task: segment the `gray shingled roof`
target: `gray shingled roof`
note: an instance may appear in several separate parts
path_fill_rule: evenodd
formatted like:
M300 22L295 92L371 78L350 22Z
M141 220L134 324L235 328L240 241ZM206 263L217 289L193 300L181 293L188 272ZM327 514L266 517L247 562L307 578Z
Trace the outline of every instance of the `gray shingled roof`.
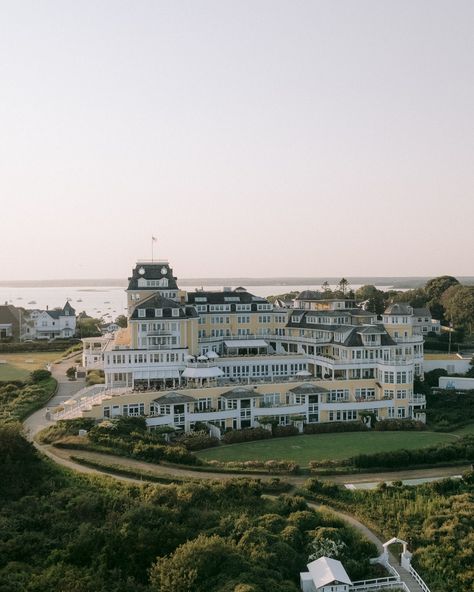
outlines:
M263 396L262 394L255 391L255 390L242 387L236 387L233 389L225 392L220 396L226 399L244 399L254 397L259 397Z
M177 290L178 286L176 282L177 278L173 276L173 271L168 263L160 262L156 262L152 263L137 263L132 272L132 276L128 278L129 281L128 290L151 290L156 291L163 290L167 291L172 290ZM138 286L138 280L142 278L149 280L158 280L164 278L168 278L168 287L146 287ZM143 267L145 271L144 275L139 273L139 269ZM166 268L166 274L161 273L162 268Z
M413 309L409 304L403 303L392 303L385 309L384 314L399 315L412 315Z
M196 399L190 396L186 395L176 392L169 392L155 399L154 398L154 402L160 404L181 404L185 403L194 402Z
M241 288L237 288L229 291L203 291L187 292L187 301L191 304L230 304L231 312L235 312L235 305L240 303L247 304L255 304L252 308L252 310L257 310L257 303L269 303L267 299L255 295ZM236 298L240 299L231 302L225 298ZM198 301L204 298L206 298L206 302Z
M138 309L145 309L146 313L144 318L151 318L155 319L166 318L173 318L177 319L182 318L191 318L199 316L193 306L186 306L163 296L158 292L156 292L144 300L137 304L130 318L134 320L139 320L143 318L138 316ZM172 317L172 309L179 309L180 311L179 317ZM162 309L162 317L155 317L155 309Z
M325 393L329 390L321 386L310 383L304 383L297 386L289 391L295 394L306 394L321 393Z

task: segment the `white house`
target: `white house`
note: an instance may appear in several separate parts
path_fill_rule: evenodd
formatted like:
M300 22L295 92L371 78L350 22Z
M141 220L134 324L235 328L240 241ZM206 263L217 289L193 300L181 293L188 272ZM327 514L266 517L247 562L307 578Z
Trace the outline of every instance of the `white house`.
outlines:
M38 339L69 338L74 336L76 328L76 320L75 311L67 301L65 305L62 309L40 311L36 311L34 322L34 329L31 333L31 337Z
M300 572L300 583L302 592L347 592L351 589L352 583L348 575L341 562L337 560L323 556L307 565L308 572Z

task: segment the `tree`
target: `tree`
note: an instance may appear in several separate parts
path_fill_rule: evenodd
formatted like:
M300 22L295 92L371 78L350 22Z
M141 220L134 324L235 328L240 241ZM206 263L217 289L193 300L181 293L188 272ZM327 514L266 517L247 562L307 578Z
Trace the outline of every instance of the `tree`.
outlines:
M80 315L77 320L76 329L76 333L81 337L93 337L102 335L99 329L99 326L103 321L100 319Z
M340 282L338 284L338 289L343 293L341 294L345 295L347 290L348 290L349 285L349 281L345 278L341 278Z
M329 284L327 280L325 281L324 281L321 287L324 294L325 293L331 292L331 289Z
M31 372L30 377L32 382L35 383L41 382L50 378L51 376L51 372L47 370L43 369L39 369Z
M124 328L126 328L128 323L127 318L125 315L120 315L115 319L115 323L121 327Z
M69 379L70 380L74 380L76 376L76 369L73 365L72 367L69 367L66 371L66 375Z
M364 285L358 289L355 293L355 297L357 301L361 302L366 301L367 305L366 309L370 312L378 314L382 314L385 308L385 296L383 292L372 285Z
M447 318L455 325L467 328L472 335L474 328L474 286L464 286L456 283L444 291L441 297L441 303L445 310Z
M200 535L195 539L187 542L176 549L172 555L163 558L159 558L152 568L150 574L151 589L161 592L204 592L212 589L219 580L223 581L237 577L247 568L245 560L239 553L235 545L216 535L210 536Z
M425 291L427 298L428 302L439 302L443 293L450 287L455 285L459 285L459 281L455 277L447 275L440 276L430 279L425 285L424 291Z

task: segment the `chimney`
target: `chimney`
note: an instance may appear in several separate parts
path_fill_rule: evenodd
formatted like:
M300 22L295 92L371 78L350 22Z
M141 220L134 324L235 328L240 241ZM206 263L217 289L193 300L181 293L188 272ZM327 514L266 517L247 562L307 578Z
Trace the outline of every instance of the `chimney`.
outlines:
M46 310L48 311L49 310L49 306L47 304L46 306Z

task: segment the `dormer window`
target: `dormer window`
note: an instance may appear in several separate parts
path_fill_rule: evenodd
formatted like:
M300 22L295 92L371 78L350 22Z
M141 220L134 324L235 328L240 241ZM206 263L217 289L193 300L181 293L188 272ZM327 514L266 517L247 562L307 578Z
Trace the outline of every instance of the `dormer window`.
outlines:
M138 312L138 317L141 318L145 318L146 314L146 310L144 309L139 309Z
M173 308L172 311L172 316L175 317L179 317L179 309L177 308Z
M160 308L156 308L155 311L155 317L162 317L163 315L163 310Z

